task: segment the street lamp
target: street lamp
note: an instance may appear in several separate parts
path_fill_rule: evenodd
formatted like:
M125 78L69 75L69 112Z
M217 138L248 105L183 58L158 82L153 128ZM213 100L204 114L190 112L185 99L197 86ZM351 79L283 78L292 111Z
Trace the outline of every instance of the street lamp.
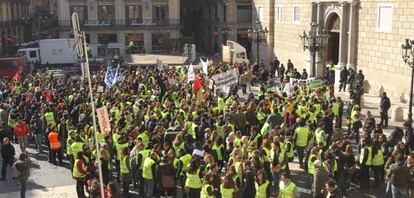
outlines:
M267 28L263 29L260 22L256 20L255 24L256 24L254 28L253 27L248 29L248 36L251 40L256 42L256 63L259 64L259 47L261 42L266 42L266 36L268 32Z
M402 57L405 63L408 64L409 67L411 67L411 77L410 92L409 107L408 120L410 123L411 124L413 120L412 119L412 108L413 90L414 71L414 55L413 50L414 40L406 39L405 38L405 43L401 45L402 51Z
M303 31L303 35L299 35L300 39L301 38L304 51L308 49L311 54L312 58L312 63L311 68L310 77L316 77L316 53L324 49L328 39L329 35L330 34L327 34L325 30L320 31L318 27L320 25L315 22L311 22L311 28L309 32L309 36L307 35L305 31Z

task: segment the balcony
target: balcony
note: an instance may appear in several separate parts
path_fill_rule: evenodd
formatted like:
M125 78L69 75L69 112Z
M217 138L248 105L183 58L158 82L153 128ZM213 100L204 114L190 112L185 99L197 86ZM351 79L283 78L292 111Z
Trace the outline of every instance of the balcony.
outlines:
M26 22L30 22L27 20L20 19L16 19L14 20L4 21L0 21L0 28L8 28L12 27L21 26L25 25Z
M117 28L150 28L155 27L159 28L160 27L167 27L171 28L176 27L180 27L180 20L178 19L153 20L132 19L128 19L126 20L88 20L80 21L80 26L84 29L99 29L112 28L110 29ZM59 20L58 23L60 28L72 28L71 21L69 20Z

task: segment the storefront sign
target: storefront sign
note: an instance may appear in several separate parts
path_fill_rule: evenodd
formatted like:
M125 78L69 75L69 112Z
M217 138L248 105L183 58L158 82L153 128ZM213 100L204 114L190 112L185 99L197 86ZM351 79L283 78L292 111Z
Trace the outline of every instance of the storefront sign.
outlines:
M141 22L137 20L132 20L130 23L131 26L153 26L158 25L152 21L148 20L142 20Z
M104 21L106 20L99 21L95 21L87 20L84 22L84 26L92 27L99 26L110 26L113 24L109 21Z

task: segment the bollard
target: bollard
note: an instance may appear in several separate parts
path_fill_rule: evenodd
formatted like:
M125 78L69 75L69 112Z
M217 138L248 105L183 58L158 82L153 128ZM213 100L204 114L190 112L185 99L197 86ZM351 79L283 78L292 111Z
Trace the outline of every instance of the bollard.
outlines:
M391 121L396 122L400 122L404 121L404 111L402 107L398 105L393 108L392 107L391 117Z
M363 94L360 99L360 107L363 108L364 106L365 100Z

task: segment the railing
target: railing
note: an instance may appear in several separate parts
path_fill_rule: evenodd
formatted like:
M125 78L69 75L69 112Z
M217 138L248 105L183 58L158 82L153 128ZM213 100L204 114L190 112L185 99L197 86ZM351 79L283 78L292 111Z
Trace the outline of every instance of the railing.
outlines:
M111 27L109 28L118 27L172 27L177 26L177 28L180 24L180 20L178 19L173 19L157 20L151 19L153 20L141 19L129 19L125 20L81 20L80 22L80 26L86 28L104 28ZM65 27L70 28L71 26L71 21L69 20L60 20L58 21L59 27Z
M5 21L0 21L0 27L7 27L16 26L23 25L25 24L25 20L21 19L17 19L13 20Z

